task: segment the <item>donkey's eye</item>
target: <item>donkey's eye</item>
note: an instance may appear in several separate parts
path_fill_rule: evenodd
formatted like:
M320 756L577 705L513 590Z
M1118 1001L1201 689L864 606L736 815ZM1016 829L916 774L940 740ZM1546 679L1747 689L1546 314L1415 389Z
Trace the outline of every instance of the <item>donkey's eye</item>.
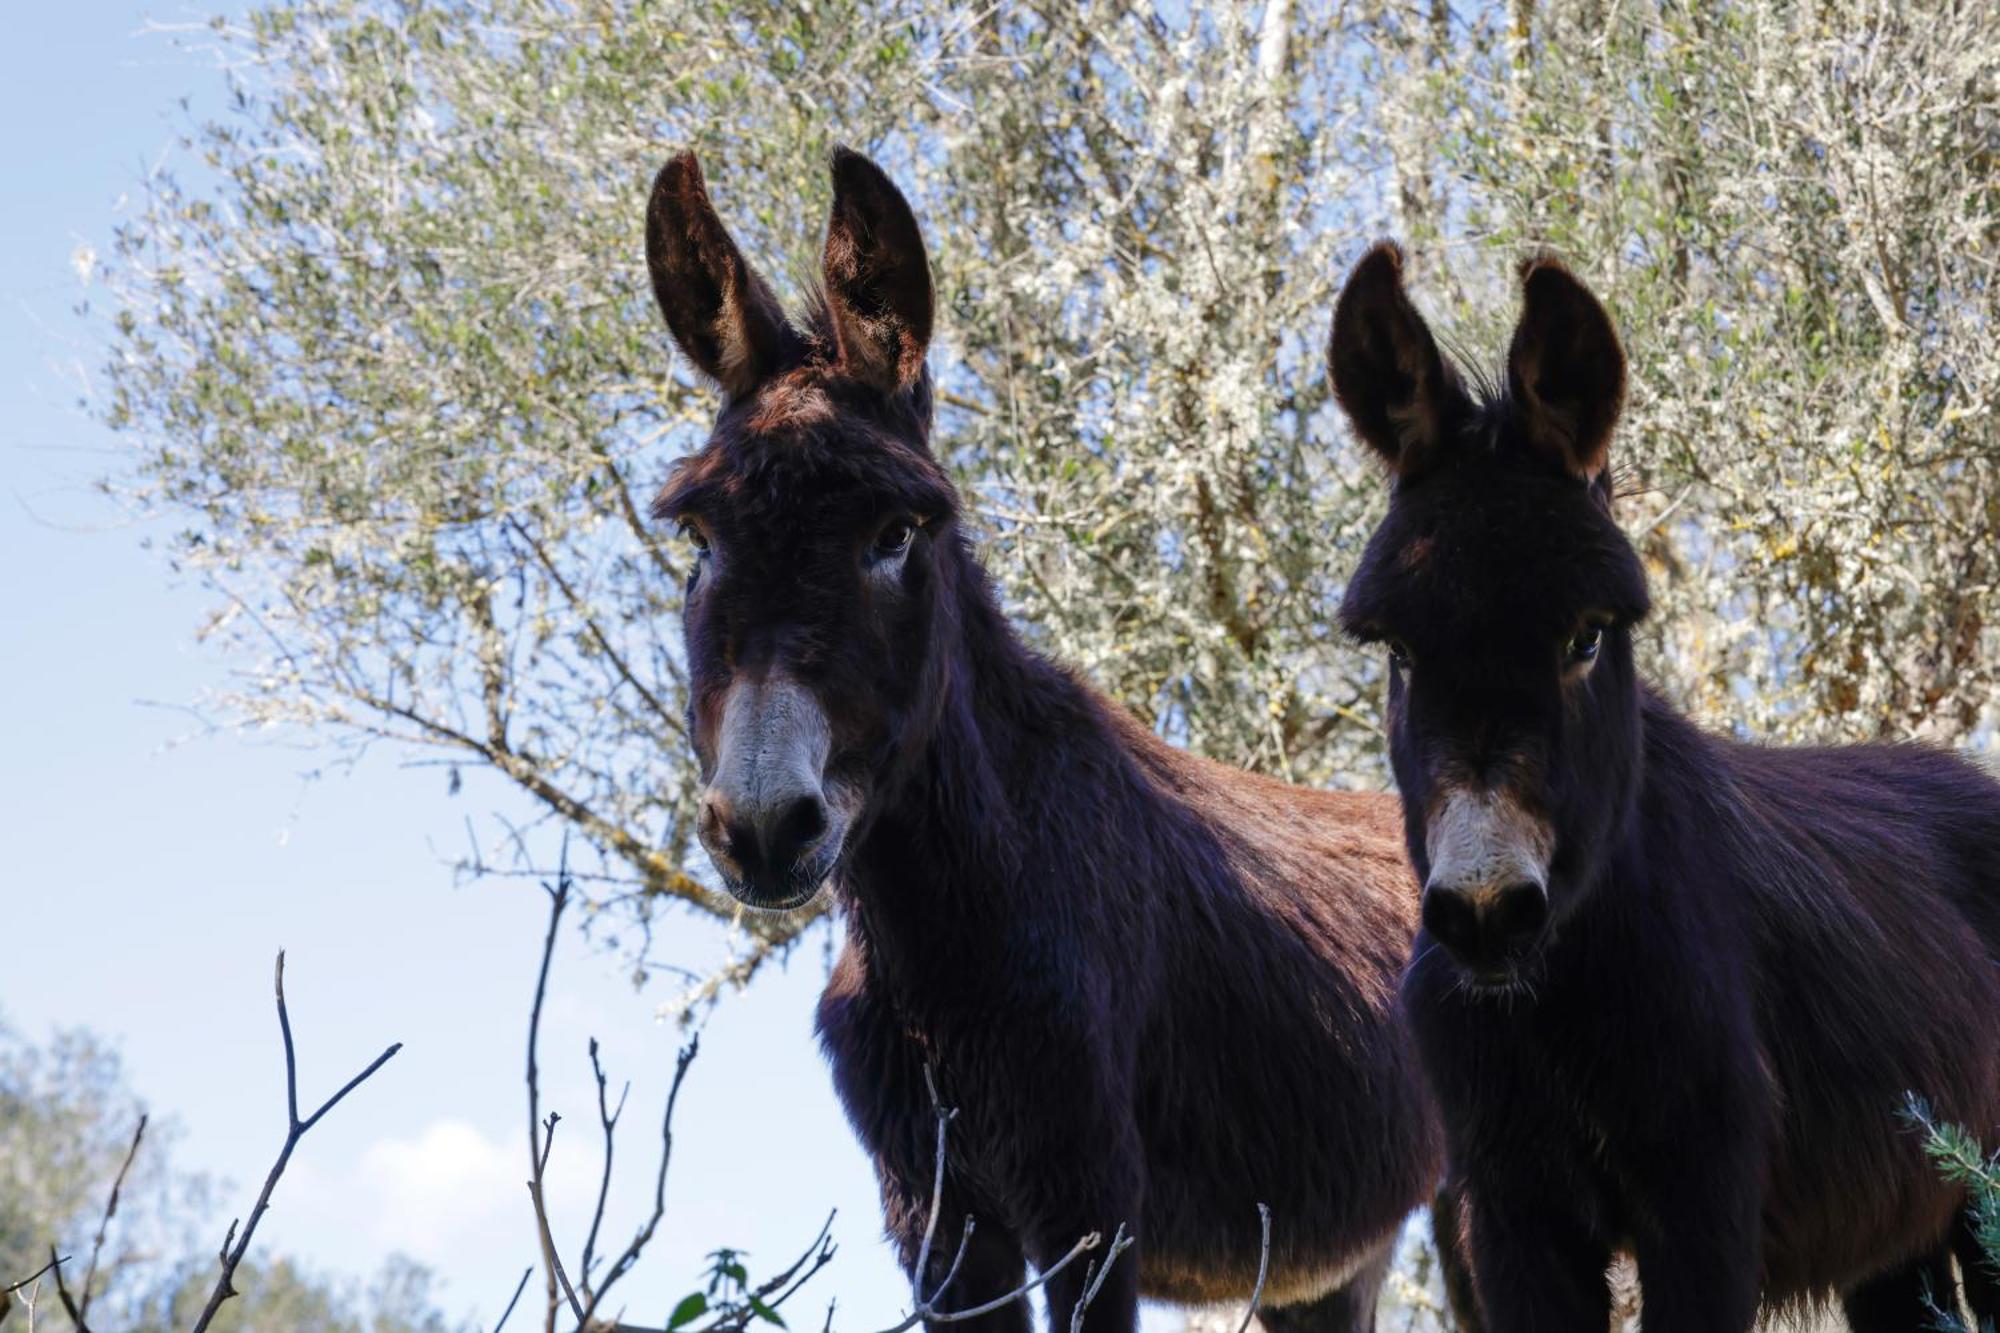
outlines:
M1576 633L1567 645L1566 654L1570 665L1586 664L1595 660L1601 648L1603 635L1603 625L1588 625Z
M915 525L907 520L897 520L890 523L877 535L872 548L873 554L878 558L892 558L903 554L910 546L915 534Z
M1412 656L1408 645L1400 639L1391 637L1384 641L1391 663L1400 670L1407 671L1412 667Z
M679 529L680 535L692 545L699 555L706 555L710 549L710 541L697 522L686 520L681 523Z

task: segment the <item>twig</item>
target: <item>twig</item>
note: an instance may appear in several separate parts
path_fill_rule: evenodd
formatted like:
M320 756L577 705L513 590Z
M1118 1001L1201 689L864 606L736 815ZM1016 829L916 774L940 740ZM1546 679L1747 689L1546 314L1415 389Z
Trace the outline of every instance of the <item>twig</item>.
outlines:
M598 1195L580 1261L579 1274L586 1294L590 1294L596 1244L605 1213L612 1174L616 1126L624 1108L630 1089L629 1080L623 1087L615 1109L609 1107L607 1100L607 1080L600 1061L598 1040L592 1036L587 1047L596 1085L599 1115L604 1141L603 1164Z
M90 1333L82 1311L66 1286L61 1265L53 1244L50 1248L50 1265L56 1282L59 1301L72 1322L74 1333Z
M0 1289L0 1323L4 1323L12 1310L14 1294L24 1292L22 1303L28 1311L29 1333L34 1333L36 1309L40 1290L39 1283L41 1278L53 1269L59 1273L61 1264L67 1261L67 1257L58 1258L52 1248L50 1262L26 1277Z
M556 940L572 887L565 865L553 886L543 885L551 903L529 1026L526 1075L531 1132L529 1142L532 1177L528 1183L547 1280L548 1328L554 1330L556 1313L567 1303L579 1331L597 1329L594 1319L608 1291L631 1270L653 1237L665 1213L665 1186L673 1145L672 1120L688 1070L700 1048L697 1034L679 1051L662 1118L662 1144L651 1213L606 1270L600 1282L590 1279L608 1195L615 1130L626 1100L622 1092L616 1110L610 1108L596 1041L591 1041L590 1054L598 1088L600 1122L605 1138L605 1163L597 1202L583 1253L582 1296L578 1294L560 1258L546 1204L544 1174L558 1114L551 1112L545 1121L541 1114L538 1057L540 1024ZM797 1272L815 1252L811 1250L780 1278L780 1282ZM821 1258L811 1269L814 1273L827 1259Z
M46 1274L68 1261L68 1255L58 1258L52 1250L50 1261L26 1277L7 1286L0 1290L0 1295L11 1295L33 1284Z
M589 1321L612 1286L629 1272L653 1237L665 1213L664 1191L673 1150L673 1117L687 1072L699 1052L699 1033L691 1036L677 1054L675 1069L663 1112L661 1129L662 1143L656 1178L652 1211L628 1244L606 1271L604 1279L597 1287L580 1320L580 1327L587 1329Z
M490 1333L500 1333L516 1306L534 1270L532 1263L524 1269L511 1298Z
M1071 1313L1070 1333L1081 1333L1084 1318L1088 1308L1097 1296L1117 1260L1136 1240L1126 1235L1124 1224L1120 1222L1100 1268L1095 1261L1087 1268L1084 1289Z
M539 1078L540 1023L560 924L571 896L571 882L564 868L553 884L543 883L550 908L529 1022L526 1073L530 1127L529 1147L532 1176L528 1184L548 1286L547 1328L553 1333L565 1302L576 1321L576 1333L660 1333L615 1319L601 1321L595 1317L611 1288L635 1266L665 1216L665 1188L674 1145L673 1118L690 1067L700 1051L698 1033L679 1050L661 1121L661 1144L651 1211L624 1248L606 1267L600 1282L592 1279L607 1203L616 1130L631 1088L628 1083L613 1107L597 1041L588 1044L606 1153L596 1204L582 1254L581 1297L563 1267L546 1204L544 1176L559 1115L541 1112ZM750 1324L785 1303L831 1261L837 1249L830 1237L835 1214L830 1213L809 1246L789 1266L728 1304L699 1333L742 1333ZM514 1308L533 1268L529 1267L501 1319L503 1324Z
M220 1251L221 1268L216 1283L190 1333L204 1333L225 1301L236 1294L232 1279L249 1247L254 1231L269 1207L271 1196L299 1140L347 1095L376 1072L402 1048L395 1042L305 1118L299 1118L296 1055L284 990L284 953L280 950L276 959L274 987L285 1057L288 1125L284 1143L265 1181L239 1237L237 1220L232 1220Z
M541 1016L559 925L569 899L571 885L566 873L567 844L562 861L565 869L553 887L544 884L551 906L529 1026L526 1075L530 1129L529 1146L531 1173L527 1186L532 1202L545 1271L548 1314L544 1326L553 1333L558 1308L558 1285L582 1328L588 1325L585 1313L561 1265L548 1218L544 1194L544 1170L558 1117L552 1112L545 1126L539 1111L538 1041ZM544 1146L543 1132L546 1128L548 1148Z
M87 1314L93 1295L92 1286L110 1221L116 1214L123 1185L136 1157L148 1123L149 1116L143 1113L140 1117L128 1152L116 1176L94 1238L90 1257L83 1280L79 1307L76 1317L81 1331L81 1321Z
M1257 1207L1260 1218L1261 1244L1258 1274L1249 1303L1237 1333L1247 1333L1259 1309L1267 1278L1271 1246L1271 1211L1268 1205L1258 1202Z
M838 1248L830 1240L831 1228L838 1210L832 1210L812 1242L793 1264L747 1293L741 1303L736 1303L721 1317L704 1326L699 1333L742 1333L753 1319L762 1317L764 1312L778 1309L830 1262ZM627 1329L625 1333L645 1333L640 1330Z

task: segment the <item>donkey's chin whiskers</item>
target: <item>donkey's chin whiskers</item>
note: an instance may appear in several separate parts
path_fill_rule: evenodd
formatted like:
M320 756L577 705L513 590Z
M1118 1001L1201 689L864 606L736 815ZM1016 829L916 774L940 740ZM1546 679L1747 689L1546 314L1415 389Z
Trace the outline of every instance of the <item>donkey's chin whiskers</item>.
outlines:
M1495 1003L1505 1012L1511 1013L1518 1002L1531 1007L1539 1001L1537 979L1528 967L1521 965L1500 976L1482 976L1459 969L1454 973L1458 990L1474 1000Z

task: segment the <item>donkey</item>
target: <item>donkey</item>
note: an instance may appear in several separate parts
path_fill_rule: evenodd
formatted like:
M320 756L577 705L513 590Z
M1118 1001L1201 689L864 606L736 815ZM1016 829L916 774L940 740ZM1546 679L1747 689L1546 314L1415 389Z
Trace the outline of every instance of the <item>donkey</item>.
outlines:
M878 166L846 149L835 153L820 297L793 324L717 218L694 155L675 156L656 177L647 214L647 255L656 297L678 346L725 397L710 439L675 467L653 509L694 545L684 616L692 742L705 780L696 831L730 893L753 908L796 909L830 884L847 936L818 1008L817 1029L851 1124L876 1163L888 1234L921 1293L938 1289L970 1215L978 1224L938 1309L964 1310L1014 1292L1028 1263L1046 1271L1087 1232L1137 1236L1085 1312L1092 1333L1129 1333L1140 1293L1188 1304L1246 1297L1260 1269L1259 1202L1274 1212L1266 1302L1269 1325L1368 1330L1398 1227L1439 1180L1442 1142L1396 996L1418 909L1392 797L1299 790L1180 753L1064 669L1031 652L1005 618L961 524L961 501L931 448L933 291L924 245L909 205ZM927 1072L955 1118L930 1272L916 1272L932 1205L935 1122ZM1079 1262L1048 1281L1050 1328L1066 1330L1086 1276ZM1027 1329L1027 1302L1017 1299L972 1322L990 1333Z
M1447 1129L1451 1178L1465 1189L1472 1275L1491 1330L1604 1329L1607 1262L1619 1251L1637 1259L1647 1333L1746 1331L1758 1314L1839 1300L1859 1333L1931 1327L1926 1300L1955 1309L1950 1253L1966 1200L1935 1173L1901 1114L1911 1091L1983 1137L2000 1130L2000 785L1952 754L1910 745L1769 749L1700 732L1635 676L1631 631L1649 609L1643 565L1613 519L1607 457L1626 382L1623 353L1609 316L1579 281L1547 257L1521 267L1523 306L1500 387L1468 392L1403 289L1401 251L1382 244L1359 262L1337 303L1330 343L1331 380L1356 432L1393 472L1392 499L1343 595L1342 625L1359 640L1387 646L1389 742L1412 860L1426 888L1403 998ZM1961 1248L1966 1297L1981 1319L2000 1317L2000 1278Z

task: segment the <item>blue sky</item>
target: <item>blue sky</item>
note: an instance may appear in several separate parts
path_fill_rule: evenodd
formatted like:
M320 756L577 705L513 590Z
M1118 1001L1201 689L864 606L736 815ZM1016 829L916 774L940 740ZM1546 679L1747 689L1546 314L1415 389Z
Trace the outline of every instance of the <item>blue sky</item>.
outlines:
M102 346L73 308L88 293L71 265L80 245L102 252L142 175L171 151L183 95L198 114L218 96L219 75L145 21L189 22L194 10L96 1L21 8L0 57L0 499L0 739L0 809L8 946L0 970L0 1014L32 1036L80 1023L116 1041L149 1108L183 1126L178 1163L225 1179L224 1210L244 1210L283 1134L282 1063L269 996L272 954L288 949L288 992L301 1051L302 1097L317 1100L394 1039L406 1049L307 1139L258 1238L260 1252L286 1251L332 1273L366 1275L397 1248L440 1271L447 1309L492 1319L535 1248L525 1191L522 1035L544 909L534 886L506 881L455 886L446 862L490 787L449 798L440 771L404 769L384 751L347 774L292 736L197 736L184 706L222 683L229 663L192 642L206 600L141 545L149 533L91 491L92 479L118 468L120 443L77 405L89 392ZM802 1301L839 1296L841 1329L864 1330L894 1322L906 1293L880 1236L872 1177L837 1108L809 1027L824 951L811 946L715 1013L682 1099L667 1221L648 1261L625 1286L635 1319L688 1289L713 1245L745 1247L756 1265L788 1262L834 1206L841 1256ZM550 1186L575 1251L579 1208L598 1172L585 1041L600 1036L613 1074L635 1082L609 1234L621 1242L649 1190L657 1115L679 1034L652 1019L658 995L635 993L612 959L566 937L544 1025L545 1103L563 1112ZM688 922L663 940L662 957L699 965L720 956L714 930Z

